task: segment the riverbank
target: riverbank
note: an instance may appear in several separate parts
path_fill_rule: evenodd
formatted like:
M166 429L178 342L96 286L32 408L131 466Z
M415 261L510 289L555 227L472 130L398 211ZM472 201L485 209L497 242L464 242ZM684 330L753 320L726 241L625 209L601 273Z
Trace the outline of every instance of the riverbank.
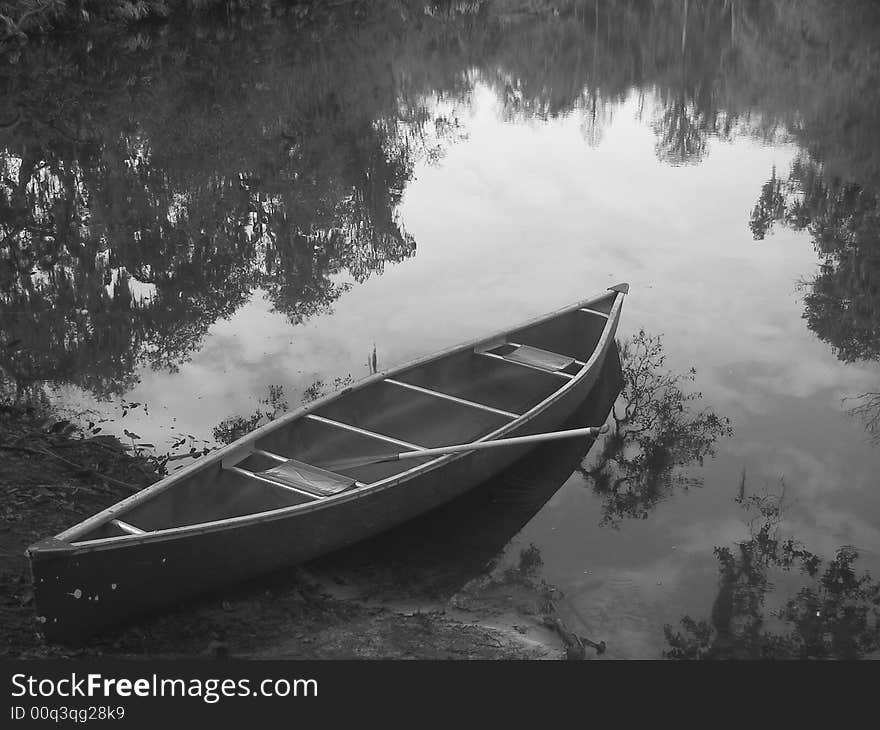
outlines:
M10 656L39 656L42 650L37 635L29 571L24 552L27 546L38 540L61 531L71 524L158 480L157 464L146 457L130 455L115 437L95 435L88 439L74 424L52 418L36 406L3 406L0 410L0 511L3 527L0 531L0 651ZM53 654L52 650L45 648L44 653Z
M566 630L555 613L554 590L532 575L528 555L501 576L476 578L452 595L411 598L376 589L372 575L342 567L347 561L334 557L253 582L98 635L79 648L44 643L38 632L25 548L161 478L161 461L143 454L132 454L115 437L87 437L73 424L51 420L36 410L5 407L0 416L0 494L3 528L0 532L0 653L13 658L71 657L178 658L199 656L257 658L321 659L345 658L522 659L589 658L597 652Z

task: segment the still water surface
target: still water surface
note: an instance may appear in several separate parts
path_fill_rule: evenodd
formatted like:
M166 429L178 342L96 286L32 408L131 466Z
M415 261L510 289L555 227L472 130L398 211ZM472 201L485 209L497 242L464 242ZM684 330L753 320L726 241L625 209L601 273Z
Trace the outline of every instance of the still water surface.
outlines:
M665 361L649 372L697 373L679 387L701 395L662 423L682 430L666 448L661 476L636 458L645 442L627 441L607 473L621 478L612 489L597 481L601 443L497 555L493 571L517 564L525 549L538 548L540 578L559 589L576 630L606 640L611 657L661 657L684 616L707 622L708 639L692 630L690 647L748 646L762 632L802 636L860 625L852 617L805 629L811 615L859 604L872 584L818 582L843 545L857 572L880 573L880 455L860 395L880 389L877 210L868 151L832 125L842 100L809 85L802 68L761 70L776 52L753 9L722 11L697 4L683 24L679 4L661 4L640 25L640 69L620 79L610 70L631 64L635 51L619 41L631 12L612 3L606 19L589 3L572 3L562 15L506 16L489 4L424 14L385 44L387 16L305 31L274 27L260 45L209 24L201 40L183 33L137 48L109 73L79 49L77 80L130 73L125 121L101 104L88 123L71 110L34 111L35 79L21 81L19 106L32 116L0 139L6 180L2 235L33 251L34 270L4 253L4 333L26 343L3 367L20 388L42 389L61 412L77 412L119 434L128 429L163 452L176 442L214 444L217 424L261 409L270 387L279 385L292 408L306 392L332 389L335 380L367 376L374 360L381 370L629 281L618 340L659 336ZM840 32L812 5L794 20L768 2L773 23L804 23L816 34ZM135 72L174 54L185 80L160 86ZM788 537L823 561L813 576L780 547ZM419 570L447 572L456 561L452 528L449 552ZM701 409L730 421L732 432L700 428ZM856 129L875 108L863 99L847 107ZM839 86L864 81L866 66L844 66ZM234 52L263 66L206 65ZM544 61L538 70L516 57L520 44ZM277 60L287 33L306 44ZM79 144L46 129L71 127L76 116ZM782 94L786 72L808 90ZM418 52L424 46L437 54L434 70ZM449 51L448 34L457 35L464 50ZM855 37L852 52L877 53ZM805 67L819 74L810 46ZM851 651L877 650L872 638ZM785 618L771 616L794 598Z

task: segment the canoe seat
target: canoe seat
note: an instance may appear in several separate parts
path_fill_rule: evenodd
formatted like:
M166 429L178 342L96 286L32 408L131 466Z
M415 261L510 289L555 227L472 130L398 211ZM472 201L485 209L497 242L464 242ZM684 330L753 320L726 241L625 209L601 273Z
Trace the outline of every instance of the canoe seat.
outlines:
M584 363L572 357L532 346L509 341L496 342L487 346L475 348L477 354L497 358L547 372L564 377L570 378L573 374L566 370L574 365L581 367Z
M331 496L355 487L356 479L335 473L292 459L290 459L270 469L254 473L269 480L283 484L309 493L319 497Z
M518 345L515 350L504 356L509 360L539 367L549 370L561 371L575 363L575 358L562 355L557 353L526 345Z

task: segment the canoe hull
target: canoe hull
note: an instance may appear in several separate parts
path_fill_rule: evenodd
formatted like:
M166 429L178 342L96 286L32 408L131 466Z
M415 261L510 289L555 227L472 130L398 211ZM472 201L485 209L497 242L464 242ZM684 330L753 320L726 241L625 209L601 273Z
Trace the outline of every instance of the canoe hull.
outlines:
M60 549L43 552L32 564L36 605L42 609L38 619L48 640L72 642L106 625L237 582L309 560L380 533L458 497L524 456L532 446L522 446L464 454L439 468L418 475L399 484L340 504L208 532L183 534L159 541L117 544L97 550ZM601 368L597 368L541 413L510 434L520 436L552 430L572 415L594 386Z

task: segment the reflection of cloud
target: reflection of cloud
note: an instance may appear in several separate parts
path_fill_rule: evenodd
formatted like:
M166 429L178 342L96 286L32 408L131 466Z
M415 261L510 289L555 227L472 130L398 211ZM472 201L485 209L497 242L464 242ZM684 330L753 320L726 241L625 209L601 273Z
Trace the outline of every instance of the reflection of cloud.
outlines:
M173 402L175 397L182 399L178 403L192 400L194 392L200 401L192 412L177 405L176 412L183 415L201 433L210 433L211 426L232 415L252 413L258 398L263 397L269 384L282 384L292 408L299 405L299 393L319 377L332 382L333 377L351 373L355 376L365 375L366 343L358 358L363 361L355 365L355 355L343 338L327 337L325 331L311 323L293 329L283 314L273 311L270 303L258 292L229 319L215 324L209 331L203 349L173 377L143 378L141 385L132 395L149 401L151 396ZM170 391L159 392L160 388L170 388Z
M841 545L852 545L859 550L863 561L875 562L880 556L880 529L875 522L849 509L840 509L827 504L811 504L808 509L799 510L797 514L798 519L786 523L791 532L803 538L803 542L818 554L831 557Z
M818 342L800 322L795 332L789 323L786 329L771 321L758 326L747 326L730 330L731 350L724 352L725 344L721 342L722 352L707 356L719 364L711 370L703 367L703 373L724 398L724 402L733 405L741 398L739 406L758 413L767 411L777 397L809 398L819 396L826 400L831 408L839 408L839 394L861 392L877 381L878 371L876 364L842 365L823 343ZM798 321L795 314L791 321Z
M609 658L660 658L663 647L663 624L677 619L682 613L691 610L702 610L711 603L716 584L716 567L710 551L701 553L686 551L674 552L635 568L624 569L608 567L588 575L578 576L563 586L564 599L559 602L559 611L570 625L575 625L571 618L577 619L584 630L606 641Z
M805 398L822 393L859 393L869 388L880 380L880 370L876 363L856 365L842 369L825 346L823 353L817 352L812 355L799 358L797 363L793 364L787 361L769 363L765 360L760 366L753 365L749 381L761 394L773 396L778 395Z
M854 544L866 556L880 557L880 530L877 526L880 515L872 495L876 487L876 472L871 468L877 454L866 443L838 440L832 431L827 444L817 444L815 450L780 445L772 440L741 443L734 448L736 459L746 470L746 494L770 491L776 495L785 484L784 532L795 536L820 555L831 556L841 544ZM804 419L794 415L795 422Z
M831 461L821 460L814 454L791 447L763 454L759 462L755 463L753 479L763 479L770 483L784 478L786 485L792 485L793 497L812 501L845 486L848 482L842 464L835 459Z
M291 407L298 406L301 391L320 377L330 384L333 378L351 374L355 377L366 375L366 357L372 345L367 336L363 339L327 336L328 327L310 323L293 329L284 314L273 311L271 303L258 291L228 319L215 322L205 336L203 348L173 374L142 368L137 386L126 395L126 400L149 404L149 414L140 409L130 411L122 423L120 408L114 404L98 404L95 410L99 417L114 419L116 423L102 424L106 432L122 434L123 426L135 431L162 450L170 433L189 433L210 440L212 426L235 414L252 414L259 398L264 397L269 384L282 384ZM69 387L63 389L62 400L76 407L95 407L92 398L77 389ZM350 318L334 324L357 330ZM359 341L362 349L355 350ZM319 316L318 321L329 319Z
M733 515L717 521L699 521L681 526L678 531L680 535L677 549L681 555L697 555L701 556L710 555L716 546L731 544L745 540L749 537L748 527L742 520Z
M813 503L836 493L859 490L874 485L873 474L868 470L857 469L858 463L848 459L846 454L837 454L830 448L817 453L792 446L782 446L777 443L756 442L752 441L735 448L747 475L747 491L778 488L780 480L784 481L789 498ZM863 456L874 456L867 447Z

